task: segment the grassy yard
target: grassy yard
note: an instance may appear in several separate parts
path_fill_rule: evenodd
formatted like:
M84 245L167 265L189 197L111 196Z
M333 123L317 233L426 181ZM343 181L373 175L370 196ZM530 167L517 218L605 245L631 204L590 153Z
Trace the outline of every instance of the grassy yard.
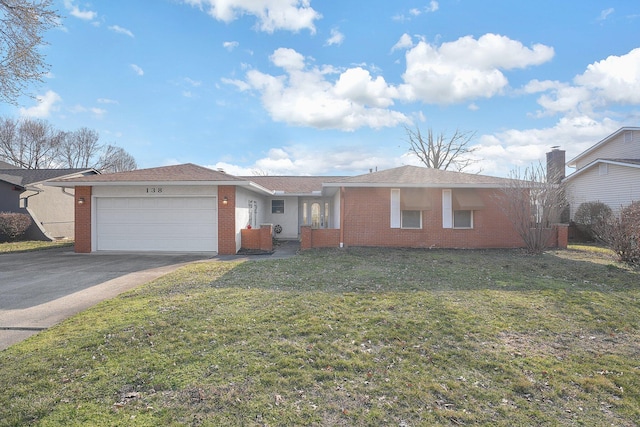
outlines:
M355 249L307 251L293 259L251 262L206 262L192 265L91 309L0 354L0 425L79 426L237 425L242 426L427 426L442 425L541 426L636 426L640 417L640 274L615 263L607 254L573 250L551 252L535 257L516 251L385 250Z
M22 252L29 251L50 249L58 247L68 247L73 246L74 242L72 241L58 240L60 241L27 241L5 242L0 243L0 254L4 253L17 252Z

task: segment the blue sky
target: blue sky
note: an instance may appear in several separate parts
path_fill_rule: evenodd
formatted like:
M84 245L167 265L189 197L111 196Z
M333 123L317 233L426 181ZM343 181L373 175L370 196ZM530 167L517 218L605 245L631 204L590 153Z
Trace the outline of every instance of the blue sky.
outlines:
M353 175L408 164L419 164L408 152L404 126L450 135L457 129L476 132L476 167L467 171L499 176L545 159L545 153L555 144L566 150L568 160L622 126L640 126L640 1L582 1L444 0L433 1L203 0L118 0L100 1L58 0L56 6L63 19L60 27L47 33L44 51L51 67L49 77L31 90L37 99L22 97L18 106L0 105L0 114L13 117L28 116L46 119L59 129L72 131L85 126L99 132L102 142L120 146L133 155L141 168L192 162L240 175Z

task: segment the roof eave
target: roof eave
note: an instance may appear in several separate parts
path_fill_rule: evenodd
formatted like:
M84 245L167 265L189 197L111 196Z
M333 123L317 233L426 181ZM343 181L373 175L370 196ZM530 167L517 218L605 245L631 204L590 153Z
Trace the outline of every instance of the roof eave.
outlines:
M502 188L508 185L506 181L505 183L329 183L323 184L323 188L340 187L344 187L365 188L369 187L378 188Z
M576 167L577 161L592 152L612 139L616 137L621 133L625 131L640 131L640 127L622 127L613 133L609 135L578 155L567 162L566 165L569 167Z
M222 185L245 186L249 186L249 182L243 181L46 181L44 185L70 188L78 186L152 186L177 186L181 185L200 186L218 186Z

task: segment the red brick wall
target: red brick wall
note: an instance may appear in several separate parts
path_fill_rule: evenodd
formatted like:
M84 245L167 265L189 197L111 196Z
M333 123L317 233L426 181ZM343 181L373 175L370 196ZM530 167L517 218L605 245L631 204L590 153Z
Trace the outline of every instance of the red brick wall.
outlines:
M273 238L272 225L266 224L257 229L241 229L241 248L246 249L257 249L265 251L271 251L273 248Z
M301 249L335 247L339 247L340 241L340 229L312 229L310 225L301 226Z
M441 190L433 191L432 209L423 211L422 218L422 229L402 229L390 227L390 188L345 188L343 225L345 246L429 247L440 248L498 248L523 247L523 242L504 213L493 194L500 190L479 189L478 193L486 206L481 210L474 211L474 229L442 229L442 201Z
M236 191L235 186L218 186L218 253L228 255L237 253L236 242L236 228L235 221ZM225 196L227 199L227 204L223 204Z
M80 253L91 253L91 201L92 187L82 186L77 186L75 189L75 231L75 252ZM83 199L83 204L79 203L80 199Z

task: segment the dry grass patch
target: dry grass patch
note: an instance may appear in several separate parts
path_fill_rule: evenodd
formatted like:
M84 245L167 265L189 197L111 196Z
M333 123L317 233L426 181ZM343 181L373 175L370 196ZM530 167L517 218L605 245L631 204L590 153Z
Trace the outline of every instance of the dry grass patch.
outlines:
M603 264L589 260L576 251L549 252L536 258L517 251L388 250L355 248L344 250L312 250L287 260L234 263L208 262L189 266L81 314L0 354L0 382L11 385L0 391L0 425L249 425L308 425L369 426L473 425L512 426L547 425L634 426L640 417L640 290L638 274L609 261Z

